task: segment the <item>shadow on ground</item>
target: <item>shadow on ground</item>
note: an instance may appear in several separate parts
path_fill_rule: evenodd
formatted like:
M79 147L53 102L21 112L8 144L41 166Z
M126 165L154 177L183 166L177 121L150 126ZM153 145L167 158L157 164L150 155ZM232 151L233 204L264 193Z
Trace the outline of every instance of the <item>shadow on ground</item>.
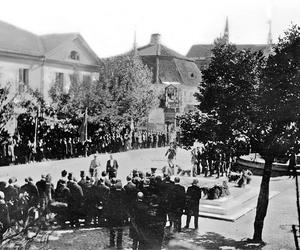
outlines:
M200 234L194 231L188 230L190 231L185 231L181 233L173 235L169 234L166 235L167 241L172 246L165 249L182 249L180 248L187 249L258 249L256 250L262 249L264 245L262 244L253 243L248 240L242 240L238 241L230 238L227 238L220 234L212 232L208 232L204 234L200 235Z

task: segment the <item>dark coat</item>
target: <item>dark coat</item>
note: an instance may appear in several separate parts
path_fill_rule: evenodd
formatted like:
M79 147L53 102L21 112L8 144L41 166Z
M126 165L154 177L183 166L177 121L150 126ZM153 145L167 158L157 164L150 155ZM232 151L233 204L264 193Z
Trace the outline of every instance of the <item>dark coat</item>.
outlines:
M17 200L18 196L18 192L17 188L16 188L13 186L12 185L8 185L5 190L5 200L7 201L11 201L13 202Z
M106 171L107 173L112 172L116 172L119 166L118 167L118 163L114 158L113 162L113 166L111 166L110 161L109 159L107 162L106 167Z
M44 198L46 195L46 180L41 179L41 180L36 183L36 186L39 192L39 194L40 198Z
M119 227L124 225L125 221L127 218L126 214L126 210L124 200L124 191L122 188L121 190L117 189L112 189L109 195L108 202L106 208L106 213L108 221L108 226L111 227Z
M94 189L94 193L97 205L98 204L102 204L102 205L106 204L109 196L110 189L106 185L102 183L103 184L98 184Z
M0 227L0 233L3 234L9 227L10 223L10 219L7 205L6 204L3 199L2 201L1 199L0 204L0 221L2 225Z
M70 193L69 206L77 210L78 208L79 210L83 203L83 192L81 187L75 182L71 182L69 186L70 186Z
M187 209L199 209L199 204L201 196L201 191L200 187L196 186L197 185L193 185L189 187L188 187L186 195L186 203Z
M182 213L184 208L185 208L185 203L186 197L185 189L183 186L179 184L175 184L173 187L173 188L170 193L169 204L170 202L170 210L173 212L178 213Z
M136 197L138 190L136 186L136 185L131 182L129 182L124 186L125 194L125 201L127 206L131 206L129 205L132 204L136 199Z

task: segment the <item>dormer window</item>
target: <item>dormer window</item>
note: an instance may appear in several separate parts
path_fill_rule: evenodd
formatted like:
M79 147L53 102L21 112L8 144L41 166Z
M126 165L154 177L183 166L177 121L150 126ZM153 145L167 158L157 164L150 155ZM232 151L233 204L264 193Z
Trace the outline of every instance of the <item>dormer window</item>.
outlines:
M80 59L79 53L78 52L73 50L73 51L70 52L70 59L79 61Z
M196 78L194 73L193 72L189 72L189 75L190 79L195 79Z

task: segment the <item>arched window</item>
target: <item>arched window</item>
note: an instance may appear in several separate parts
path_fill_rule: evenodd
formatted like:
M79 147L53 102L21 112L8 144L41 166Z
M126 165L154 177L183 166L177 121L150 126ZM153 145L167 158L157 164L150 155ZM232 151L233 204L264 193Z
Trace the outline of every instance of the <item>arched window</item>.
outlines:
M73 51L70 52L70 59L79 61L80 60L79 53L78 52L73 50Z

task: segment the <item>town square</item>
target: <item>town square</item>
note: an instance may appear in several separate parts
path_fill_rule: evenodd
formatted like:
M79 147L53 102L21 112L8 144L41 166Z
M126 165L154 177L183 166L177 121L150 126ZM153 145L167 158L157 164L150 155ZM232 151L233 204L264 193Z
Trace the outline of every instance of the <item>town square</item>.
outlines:
M4 1L0 12L0 249L145 249L299 249L300 229L300 202L299 189L300 157L300 19L300 2L293 0L284 1L278 0L175 1L113 0L109 2L92 0L58 1Z

